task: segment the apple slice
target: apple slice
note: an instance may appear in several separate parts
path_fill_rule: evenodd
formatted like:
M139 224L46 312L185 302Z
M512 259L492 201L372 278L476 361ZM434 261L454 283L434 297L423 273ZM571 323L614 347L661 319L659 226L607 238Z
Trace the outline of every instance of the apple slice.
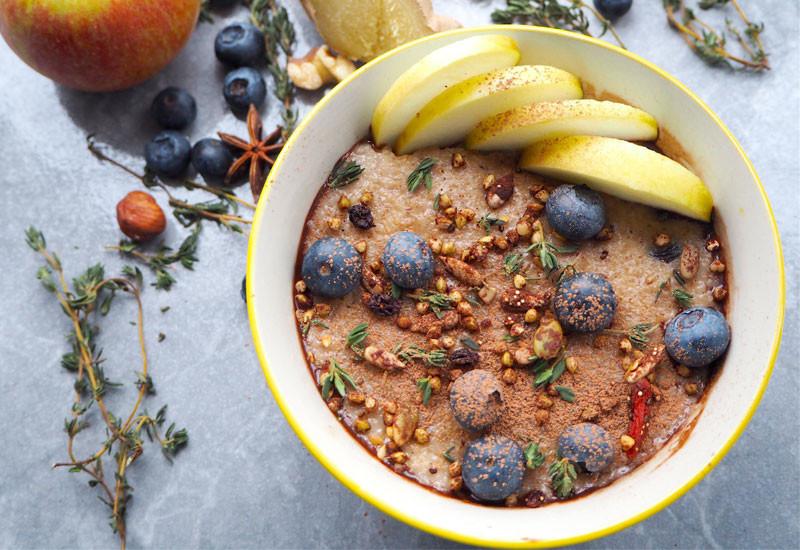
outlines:
M546 102L527 105L512 109L482 121L467 137L466 146L471 149L490 150L521 149L537 141L573 135L595 135L637 141L656 140L658 133L658 123L651 115L637 108L616 102L587 99L575 99L558 102Z
M411 120L426 104L449 87L474 76L498 69L515 65L519 59L520 54L515 42L510 38L500 35L480 35L458 41L442 47L425 56L398 77L377 105L372 118L372 133L377 144L393 143Z
M646 147L613 138L590 136L572 136L543 141L533 144L523 152L519 167L539 174L574 183L584 184L596 190L627 200L675 212L698 220L709 221L713 204L709 190L699 178L679 163Z
M579 98L583 96L580 80L572 74L557 68L543 65L524 65L508 67L467 79L449 88L429 102L411 121L397 140L394 150L399 154L405 154L415 150L434 145L444 146L459 142L482 120L512 108L536 102Z

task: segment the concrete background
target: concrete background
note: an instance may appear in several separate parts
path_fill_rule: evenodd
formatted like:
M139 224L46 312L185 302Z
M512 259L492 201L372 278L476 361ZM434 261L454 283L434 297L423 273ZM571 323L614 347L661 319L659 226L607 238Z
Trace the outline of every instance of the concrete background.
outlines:
M85 134L93 133L112 146L115 154L139 166L142 146L157 129L146 112L152 97L164 85L186 86L197 98L200 114L189 135L194 141L221 128L241 135L245 127L226 111L220 91L223 72L213 57L213 36L226 20L241 17L234 13L219 15L214 25L200 25L187 48L161 75L129 92L97 96L64 90L29 69L0 43L0 262L0 354L3 372L0 378L0 548L108 548L118 544L107 525L106 510L81 478L49 467L65 456L63 425L71 400L70 378L57 364L65 348L66 319L33 277L40 262L24 244L23 231L31 223L43 230L71 275L100 260L115 274L123 262L102 248L119 240L113 205L139 183L111 166L98 163L84 148ZM150 402L151 411L169 402L171 418L190 430L191 443L171 467L153 447L131 471L131 482L136 490L129 514L129 546L163 548L428 548L457 546L392 520L346 490L312 458L290 430L267 389L253 349L239 289L245 266L246 237L205 225L195 272L178 269L173 291L145 290L147 339L158 393ZM796 548L800 539L800 468L798 456L798 317L800 149L800 14L797 1L768 0L743 2L755 21L764 20L773 70L760 76L709 68L696 58L666 25L660 1L639 1L618 26L630 49L670 71L707 101L738 137L760 173L776 212L785 250L789 290L785 336L773 379L747 431L723 462L692 491L663 512L616 535L585 545L590 548ZM122 299L102 326L110 376L130 383L137 365L132 307ZM440 10L470 25L488 22L494 1L435 1ZM290 1L292 16L298 24L300 54L320 40L300 9ZM172 222L165 242L176 243L184 234ZM111 403L131 399L131 389L112 393ZM277 120L272 104L269 110L270 125ZM306 106L316 97L303 96Z

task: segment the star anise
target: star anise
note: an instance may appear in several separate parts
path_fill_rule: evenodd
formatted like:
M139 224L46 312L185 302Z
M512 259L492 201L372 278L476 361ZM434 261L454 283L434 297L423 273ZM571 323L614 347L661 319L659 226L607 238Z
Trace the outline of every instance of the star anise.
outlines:
M267 163L271 167L284 144L281 138L282 127L278 126L268 135L262 138L263 123L257 109L252 103L249 108L246 121L248 130L249 142L235 136L222 132L218 132L220 139L227 144L243 152L231 166L225 178L225 183L229 184L240 169L249 163L249 181L254 200L257 202L264 185L263 163Z

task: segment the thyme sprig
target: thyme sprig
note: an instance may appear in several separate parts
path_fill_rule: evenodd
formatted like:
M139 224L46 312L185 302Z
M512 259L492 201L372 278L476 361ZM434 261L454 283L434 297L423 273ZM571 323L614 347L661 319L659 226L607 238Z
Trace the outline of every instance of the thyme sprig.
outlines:
M537 388L555 383L559 379L566 369L566 358L562 355L550 361L539 358L535 358L532 368L535 375L534 382L534 388Z
M432 312L440 319L443 311L453 309L453 300L448 295L433 291L427 290L422 290L421 292L408 295L419 302L428 303Z
M507 220L502 219L491 213L489 213L480 217L477 222L477 225L482 228L487 235L491 233L491 228L494 226L498 226L501 230L507 224Z
M556 385L554 389L555 389L561 399L569 403L573 403L575 399L575 395L572 389L564 386Z
M369 323L364 322L357 325L346 335L346 346L358 355L362 355L365 348L364 342L368 335Z
M121 240L119 245L106 247L107 250L117 251L126 256L134 258L144 263L154 272L156 279L152 286L161 290L170 290L176 280L170 272L169 267L173 264L179 263L185 268L191 270L198 259L196 255L198 242L201 227L199 223L182 242L177 250L173 252L171 247L162 245L153 253L142 250L142 246L132 241L125 239ZM132 271L129 265L124 271L124 275L137 279L141 277L141 272Z
M606 32L610 32L619 46L624 49L625 45L611 23L589 3L579 0L506 0L507 8L492 11L491 18L494 23L502 24L519 23L574 31L589 36L595 36L589 31L590 23L584 10L588 10L600 22L601 30L597 36L602 37Z
M304 324L302 328L302 332L303 336L307 336L309 333L312 327L317 326L326 329L330 328L325 322L320 319L312 318L308 323Z
M691 307L693 303L693 295L683 289L680 288L672 290L672 295L675 300L681 308L685 309Z
M603 331L606 334L619 336L627 338L635 348L642 350L646 347L650 340L650 335L659 325L655 323L638 323L625 330L607 329Z
M577 251L577 247L573 246L558 246L544 239L537 242L533 243L526 248L525 253L533 253L537 255L544 270L548 274L561 268L556 254L570 254Z
M714 28L697 17L696 12L687 6L685 0L663 0L663 4L670 26L679 32L686 43L703 61L712 66L722 66L733 69L743 69L757 72L770 69L768 58L761 39L764 28L763 23L752 23L743 10L738 0L699 0L698 7L703 10L732 5L744 29L737 28L731 20L726 18L726 30L735 38L741 49L743 55L733 53L728 47L725 31Z
M404 346L402 344L395 347L393 353L405 363L415 360L420 360L432 367L441 367L445 365L447 361L447 354L444 350L436 349L428 351L416 345Z
M530 442L524 450L524 456L527 469L534 469L539 467L544 464L545 456L542 452L538 443Z
M279 6L277 0L250 0L249 3L251 22L265 34L267 65L273 80L273 94L281 105L282 135L284 142L294 129L298 118L297 112L293 107L294 98L296 90L289 76L287 66L292 55L296 37L294 27L284 6Z
M334 167L328 178L327 183L330 188L337 189L345 186L357 180L365 169L355 161L348 161L344 159L340 159Z
M518 253L510 253L504 257L503 266L505 274L509 276L518 273L524 264L524 259L522 255Z
M427 406L429 402L432 395L432 389L429 376L424 378L421 378L416 381L417 388L421 391L422 399L422 403Z
M330 398L334 389L342 397L346 397L346 386L348 385L353 389L357 390L358 386L346 369L340 365L335 359L330 359L327 372L322 377L320 381L322 394L325 400Z
M423 183L428 190L431 190L432 186L432 170L434 165L438 163L438 160L430 157L425 157L418 165L408 176L406 181L408 191L413 192Z
M100 500L110 508L110 526L119 537L121 548L125 548L127 538L126 509L132 490L126 472L144 452L142 430L158 442L163 452L170 458L188 443L188 434L185 429L176 430L172 423L162 438L159 429L165 421L166 407L162 407L156 417L139 411L146 396L154 393L154 384L148 369L148 361L144 333L144 322L140 288L131 280L125 277L106 277L103 265L96 264L68 283L59 257L47 248L45 236L32 226L26 231L26 241L29 247L41 256L45 262L37 272L37 277L46 289L53 294L72 324L68 339L72 349L62 357L61 365L75 376L74 386L75 393L70 415L65 421L64 428L67 435L67 461L54 464L56 468L67 467L71 473L83 473L89 476L89 486L100 489ZM136 373L136 398L127 416L113 413L104 398L109 389L120 385L109 381L102 368L102 352L96 345L96 313L107 314L116 292L124 292L134 297L137 307L137 329L142 369ZM97 451L85 458L78 458L74 449L76 437L90 428L85 416L94 406L99 410L103 425L102 440ZM106 478L106 467L113 462L113 478Z
M567 458L560 458L548 466L548 473L553 488L558 497L565 498L572 494L574 487L574 483L577 478L577 472L574 465Z

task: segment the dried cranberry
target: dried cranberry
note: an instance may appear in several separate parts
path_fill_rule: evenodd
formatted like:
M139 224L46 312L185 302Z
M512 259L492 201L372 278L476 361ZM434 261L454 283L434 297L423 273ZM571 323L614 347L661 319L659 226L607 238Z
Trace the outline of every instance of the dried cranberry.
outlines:
M396 299L389 294L373 294L369 299L366 306L375 314L388 317L396 314L400 311L401 307L400 300Z
M480 358L479 354L472 350L465 348L462 348L452 351L449 357L451 366L463 368L476 366L475 365L479 362Z
M349 208L348 214L350 222L357 227L361 229L368 229L375 226L371 210L367 206L360 204L356 204Z

